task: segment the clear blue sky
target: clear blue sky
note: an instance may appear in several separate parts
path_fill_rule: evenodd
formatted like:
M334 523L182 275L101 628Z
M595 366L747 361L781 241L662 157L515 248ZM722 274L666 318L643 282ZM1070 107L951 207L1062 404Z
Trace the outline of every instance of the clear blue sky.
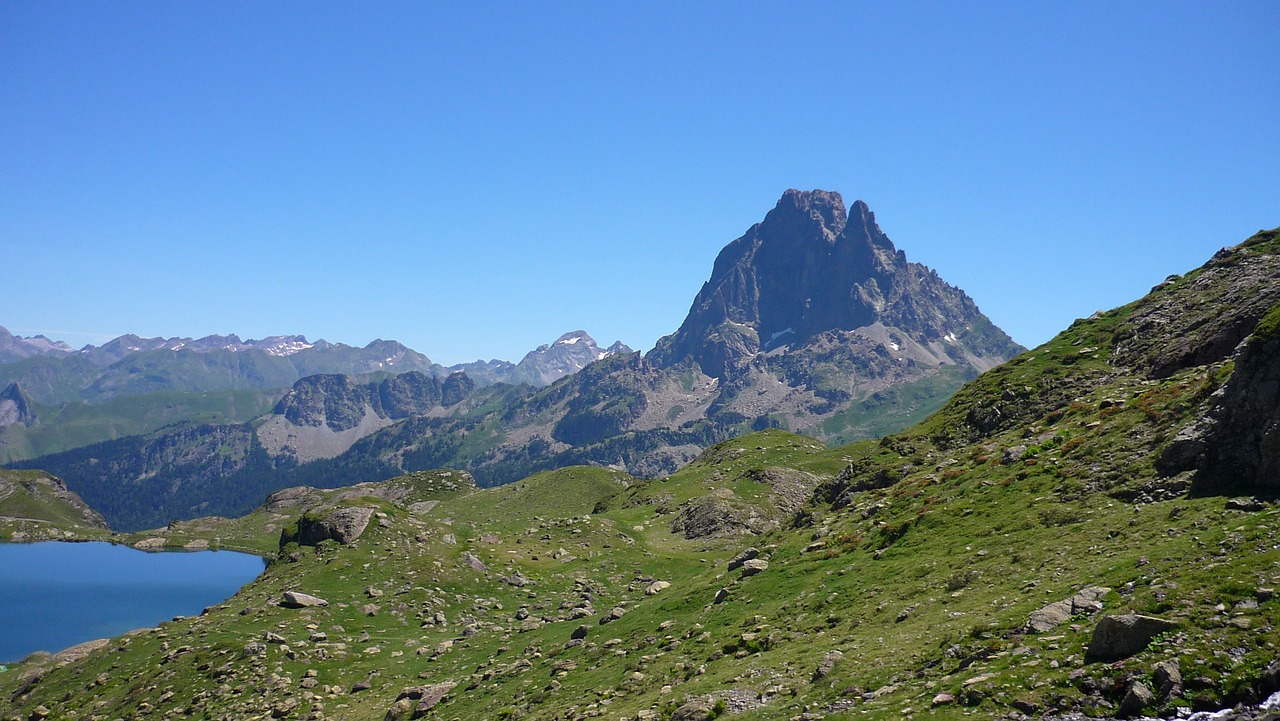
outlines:
M896 245L968 292L994 321L1024 345L1040 344L1079 316L1135 299L1168 274L1192 269L1219 248L1280 223L1280 2L633 3L17 2L0 3L0 324L21 335L41 333L79 345L130 332L151 336L296 334L361 345L377 337L399 340L443 363L521 354L576 328L644 350L679 325L721 247L760 220L787 187L831 189L867 202Z

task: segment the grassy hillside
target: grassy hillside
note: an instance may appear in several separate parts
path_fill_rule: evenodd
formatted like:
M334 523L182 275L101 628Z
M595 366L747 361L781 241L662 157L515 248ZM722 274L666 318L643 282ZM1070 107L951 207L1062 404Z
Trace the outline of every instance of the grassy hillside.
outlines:
M76 661L37 658L0 677L0 717L116 718L505 719L864 719L1173 715L1254 702L1279 688L1280 484L1228 488L1171 459L1190 429L1209 423L1246 363L1254 376L1271 324L1237 356L1235 348L1280 302L1280 244L1271 232L1156 290L1140 302L1079 322L1048 343L976 379L924 422L903 433L833 449L784 431L770 430L716 444L676 474L645 482L605 468L565 468L496 489L473 490L436 475L415 493L375 483L341 496L302 491L272 523L211 521L193 533L218 534L235 523L264 550L281 528L330 527L357 514L369 521L357 538L284 543L261 578L207 613L113 641ZM1103 631L1126 613L1146 615L1162 626L1128 649L1109 656ZM281 602L288 590L321 596L324 606L294 608Z
M151 432L174 423L237 423L247 421L267 413L285 391L281 390L239 390L215 393L164 391L140 395L122 396L98 403L71 401L52 406L36 405L34 409L39 423L31 427L15 425L0 429L0 463L9 463L59 452L117 438Z
M109 532L103 519L86 505L60 481L40 471L20 471L0 469L0 541L30 541L65 538L90 539L108 536Z

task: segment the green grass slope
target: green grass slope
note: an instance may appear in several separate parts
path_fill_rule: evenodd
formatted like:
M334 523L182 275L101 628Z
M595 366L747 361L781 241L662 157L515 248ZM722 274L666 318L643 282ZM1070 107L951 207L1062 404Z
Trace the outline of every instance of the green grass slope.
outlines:
M109 535L105 521L59 480L39 471L21 471L0 469L0 541L20 542L66 538L97 538Z

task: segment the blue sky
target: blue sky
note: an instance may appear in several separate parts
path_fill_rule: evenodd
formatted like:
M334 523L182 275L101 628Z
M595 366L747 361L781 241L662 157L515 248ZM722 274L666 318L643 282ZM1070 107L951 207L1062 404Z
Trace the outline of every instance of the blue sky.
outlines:
M1259 229L1280 226L1280 5L1274 2L648 3L18 2L0 3L0 255L5 268L0 324L23 336L40 332L78 345L132 332L148 336L299 334L354 344L393 337L445 364L493 356L510 359L577 327L643 349L679 325L720 248L763 217L786 188L824 188L866 201L896 245L968 292L991 318L1024 345L1039 344L1079 317L1135 299L1170 273L1186 271Z

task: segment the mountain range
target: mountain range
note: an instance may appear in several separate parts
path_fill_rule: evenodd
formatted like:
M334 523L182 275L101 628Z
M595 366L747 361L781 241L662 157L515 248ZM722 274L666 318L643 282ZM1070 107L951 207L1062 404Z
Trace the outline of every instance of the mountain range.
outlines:
M987 319L968 296L893 246L864 202L856 202L849 214L838 192L788 190L764 219L722 250L682 325L643 356L617 345L603 352L584 334L568 334L509 368L486 365L444 375L439 369L421 369L392 378L303 376L271 411L248 422L177 426L23 460L21 467L42 468L60 476L118 529L135 529L199 515L246 513L264 494L291 485L332 486L387 478L408 471L448 467L469 470L483 487L511 482L537 471L575 464L604 465L647 477L669 473L691 461L709 444L752 430L781 427L833 443L881 435L906 426L936 409L966 381L1024 350ZM528 381L560 378L547 386L477 383L470 373Z
M293 335L243 341L236 334L199 338L144 338L134 335L120 336L100 346L86 346L78 350L42 337L16 337L0 326L0 403L13 403L11 412L0 411L0 462L11 462L154 430L177 423L239 423L264 415L299 379L319 374L338 374L370 379L416 370L442 379L464 369L480 387L500 382L543 386L609 354L631 350L619 341L602 350L586 332L576 330L530 352L518 363L496 360L445 367L395 341L376 340L361 348Z
M919 423L878 438L833 447L772 427L710 445L676 472L645 480L611 468L573 466L538 473L497 488L479 489L468 471L440 468L332 490L298 486L274 492L243 518L193 518L130 535L112 534L67 488L43 471L0 471L0 539L103 538L150 549L241 548L272 559L259 579L195 616L52 654L35 654L0 676L0 716L17 719L147 718L474 719L677 721L863 719L1172 719L1271 721L1280 709L1280 592L1280 229L1259 233L1127 305L1078 320L1046 343L978 375ZM299 391L278 411L301 425L354 422L353 407L327 400L351 397L390 416L417 403L443 409L445 388L425 381L395 387L334 380ZM661 378L659 361L633 355L604 359L545 389L515 395L525 411L575 392L584 376L617 386L634 372ZM675 367L742 368L742 357L696 345ZM459 374L447 401L478 412L511 396L465 389Z

